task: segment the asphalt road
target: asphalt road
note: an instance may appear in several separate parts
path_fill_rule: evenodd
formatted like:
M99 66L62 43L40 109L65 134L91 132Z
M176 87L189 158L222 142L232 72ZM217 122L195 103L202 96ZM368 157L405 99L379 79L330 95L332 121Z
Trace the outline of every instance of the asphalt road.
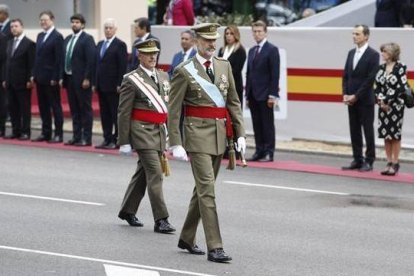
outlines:
M116 275L232 275L236 276L291 275L414 275L414 238L413 233L414 185L340 177L262 169L239 168L233 173L222 168L216 188L218 210L225 251L233 257L232 264L218 264L206 261L206 256L193 256L179 250L176 246L193 187L191 171L188 163L171 161L172 175L165 180L164 191L170 214L170 221L179 230L175 235L154 234L151 210L146 196L137 216L146 223L143 228L132 228L116 217L127 184L136 166L136 158L48 149L33 148L0 144L0 275L89 275L93 276ZM277 157L341 165L350 160L321 156L293 155L285 153ZM204 235L200 224L198 238L198 245L205 249ZM404 169L414 171L413 165L406 164ZM111 268L125 269L116 274ZM126 274L128 268L136 274Z

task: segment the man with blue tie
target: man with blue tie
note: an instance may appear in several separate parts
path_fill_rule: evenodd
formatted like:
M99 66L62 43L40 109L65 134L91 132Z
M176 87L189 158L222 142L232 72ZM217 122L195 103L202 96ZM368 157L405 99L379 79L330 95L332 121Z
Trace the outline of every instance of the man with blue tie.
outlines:
M144 17L134 20L135 26L134 30L136 37L135 41L134 41L128 66L128 72L135 70L139 66L138 52L137 48L134 46L141 42L151 38L156 40L157 47L160 51L161 50L161 46L158 38L157 38L150 33L151 31L151 26L150 22L147 18ZM159 56L158 54L157 61L157 66L158 64Z
M99 100L99 104L104 140L100 145L95 146L96 148L109 149L116 149L118 130L117 117L119 97L119 90L122 82L123 76L126 72L127 60L127 47L125 43L115 36L117 30L116 21L112 18L107 18L104 23L104 29L105 39L100 41L97 46L96 69L93 90L98 92Z
M95 60L95 44L92 36L83 31L86 22L82 14L74 14L70 19L73 33L64 39L64 68L63 85L67 90L67 92L73 125L73 137L65 143L65 145L86 146L91 146L93 117L92 106L92 94L91 83L93 75Z
M254 155L247 161L272 162L275 148L275 129L273 107L278 104L279 92L280 60L279 51L277 47L267 41L267 27L265 22L259 20L252 24L252 30L254 39L257 45L249 50L248 57L248 61L246 79L246 103L250 110L252 119L256 149Z
M42 130L40 135L31 141L38 142L47 141L51 143L59 143L63 142L63 113L62 109L59 82L61 69L63 64L63 38L62 34L58 32L54 26L54 16L52 12L48 10L40 13L40 25L43 30L37 37L35 63L33 71L33 79L36 84L39 109L42 122ZM53 112L55 130L52 138L52 114Z
M170 68L168 72L170 79L171 79L175 68L182 62L183 62L192 57L197 53L196 49L194 47L194 33L190 30L186 30L181 33L181 44L182 50L175 54L172 61Z

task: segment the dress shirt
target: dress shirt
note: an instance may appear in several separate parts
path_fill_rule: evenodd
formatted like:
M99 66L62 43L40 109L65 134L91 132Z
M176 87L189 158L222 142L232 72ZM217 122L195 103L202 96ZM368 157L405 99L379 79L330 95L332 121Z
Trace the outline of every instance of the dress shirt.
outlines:
M151 78L153 77L155 78L155 82L158 83L158 80L155 69L152 70L152 71L146 68L140 64L141 65L139 65L144 72Z
M199 54L198 52L196 55L197 60L203 65L204 69L205 68L204 63L208 60L204 58L200 55ZM214 68L212 60L210 60L211 62L211 64L209 68L210 68L213 74L214 74Z
M357 46L355 53L353 61L353 68L354 70L357 65L361 57L364 53L368 47L368 43L366 43L366 44L359 48Z
M55 28L54 26L53 26L48 29L49 30L44 31L45 35L42 42L45 42L51 33Z

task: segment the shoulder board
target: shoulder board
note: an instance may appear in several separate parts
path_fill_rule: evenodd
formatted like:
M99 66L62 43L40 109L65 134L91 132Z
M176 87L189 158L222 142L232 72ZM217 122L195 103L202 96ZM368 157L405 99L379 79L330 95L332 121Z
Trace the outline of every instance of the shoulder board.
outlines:
M229 61L221 57L218 57L214 56L215 59L221 61L227 62Z

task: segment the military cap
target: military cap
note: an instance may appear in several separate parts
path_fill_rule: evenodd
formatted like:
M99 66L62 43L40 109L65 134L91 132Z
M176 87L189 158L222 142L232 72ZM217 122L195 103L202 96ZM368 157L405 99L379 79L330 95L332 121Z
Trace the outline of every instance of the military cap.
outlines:
M220 35L217 31L217 29L221 26L217 23L203 23L201 24L196 25L192 28L191 28L196 34L206 39L217 39L221 36Z
M156 41L158 40L150 38L152 39L148 39L137 43L133 46L140 52L147 53L155 52L159 52L160 51L157 46Z

